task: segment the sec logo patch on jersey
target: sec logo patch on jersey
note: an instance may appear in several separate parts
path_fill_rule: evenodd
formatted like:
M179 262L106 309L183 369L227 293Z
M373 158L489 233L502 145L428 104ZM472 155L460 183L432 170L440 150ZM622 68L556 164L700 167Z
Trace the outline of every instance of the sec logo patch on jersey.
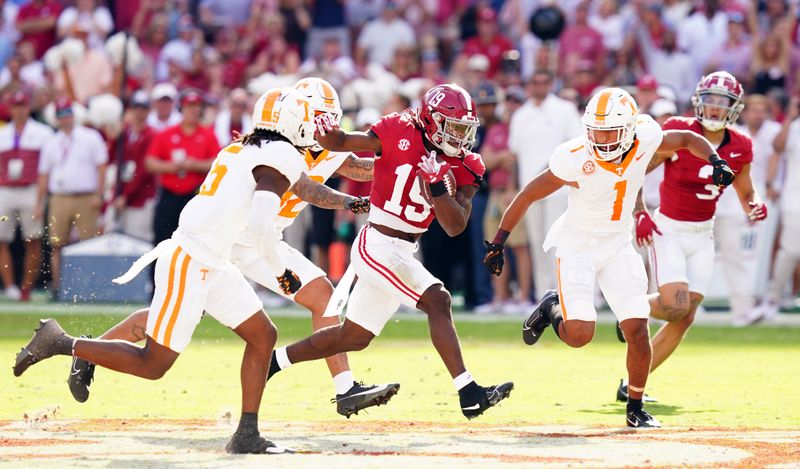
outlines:
M398 141L398 147L401 151L405 151L409 149L410 145L410 141L407 139L402 139Z
M584 174L589 175L593 174L596 170L596 166L593 161L587 161L582 165L582 170Z

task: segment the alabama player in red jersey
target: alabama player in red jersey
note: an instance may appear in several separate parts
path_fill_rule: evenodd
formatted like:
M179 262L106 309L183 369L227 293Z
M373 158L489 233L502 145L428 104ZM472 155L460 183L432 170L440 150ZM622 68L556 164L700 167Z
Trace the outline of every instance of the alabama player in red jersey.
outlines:
M345 132L339 129L337 123L325 115L317 116L317 142L331 151L370 151L376 154L368 224L360 231L351 253L352 266L358 278L350 298L345 319L341 325L322 329L305 339L275 352L270 368L270 376L294 363L318 359L339 353L364 349L381 330L401 304L417 308L427 313L432 342L443 360L459 393L462 413L468 418L476 417L508 396L513 388L512 382L488 387L478 386L465 367L452 317L450 293L413 255L417 248L417 241L435 217L449 235L454 236L465 230L471 209L471 200L482 181L485 168L479 155L469 152L478 126L474 105L468 93L457 85L445 84L433 87L425 95L419 108L385 116L372 126L369 132Z
M676 153L657 154L648 167L648 171L662 163L665 165L664 179L660 187L661 205L652 219L644 207L636 207L636 238L640 245L651 244L650 259L659 292L649 299L652 317L667 321L652 339L653 354L651 372L660 366L676 348L693 322L697 308L702 301L711 278L714 262L713 221L717 202L724 188L713 184L711 178L713 166L681 150ZM730 74L722 70L703 77L697 86L692 100L695 118L672 117L664 123L663 129L689 130L704 136L715 146L720 157L727 161L736 176L732 185L736 191L744 211L752 223L767 218L767 208L755 190L750 175L750 169L753 156L751 139L731 126L737 119L744 106L742 85ZM621 382L617 395L618 401L627 399L627 386Z

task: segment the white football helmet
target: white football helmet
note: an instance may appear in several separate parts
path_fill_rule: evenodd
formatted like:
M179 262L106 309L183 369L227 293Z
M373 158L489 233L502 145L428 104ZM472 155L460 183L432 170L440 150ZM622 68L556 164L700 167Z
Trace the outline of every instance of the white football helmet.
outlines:
M635 130L638 111L638 107L632 96L624 90L619 88L605 88L595 94L588 103L584 114L582 118L582 122L586 130L587 145L594 153L596 158L605 161L612 161L618 158L631 148L635 138ZM599 141L597 132L608 132L615 131L615 138L610 141L603 140Z
M343 113L338 95L335 89L330 83L323 79L314 77L302 78L293 87L309 101L311 110L313 115L312 119L323 113L331 114L334 118L337 124L340 124ZM317 143L310 148L314 151L322 151L323 148Z
M306 148L315 144L314 134L315 126L309 102L305 97L292 88L288 87L270 89L260 97L254 107L252 118L254 128L272 130L284 136L295 146L301 148Z

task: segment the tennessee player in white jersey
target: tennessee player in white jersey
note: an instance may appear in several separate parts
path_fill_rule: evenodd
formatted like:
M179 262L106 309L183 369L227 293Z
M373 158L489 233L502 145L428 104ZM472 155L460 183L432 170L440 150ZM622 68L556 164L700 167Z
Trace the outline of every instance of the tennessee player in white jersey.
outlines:
M338 324L338 318L324 318L323 314L333 292L333 287L323 271L282 239L282 231L292 224L298 215L310 203L327 209L348 209L360 214L369 208L369 200L346 196L321 184L337 173L356 180L367 181L372 179L374 160L356 157L351 152L330 152L322 148L315 142L313 146L305 149L302 156L304 174L281 198L280 208L274 222L280 239L277 245L278 253L289 269L296 274L302 285L297 292L287 292L282 289L266 261L255 245L252 235L246 231L232 248L230 260L247 278L307 308L312 314L312 325L314 330ZM399 389L399 384L369 385L358 383L350 370L346 354L342 353L326 359L336 390L337 411L346 418L362 409L387 402ZM293 87L309 101L309 114L328 113L338 122L342 115L338 95L330 84L320 78L303 78ZM134 313L99 338L109 340L124 340L135 342L142 339L149 310L143 309ZM75 358L68 382L74 398L82 403L88 399L90 385L94 372L94 365ZM256 106L252 121L257 122L264 110ZM229 148L241 148L241 136Z
M286 292L296 292L301 285L295 273L289 270L277 251L278 237L274 225L280 206L280 196L299 180L305 169L301 151L314 143L314 122L309 113L309 102L291 87L268 91L256 105L262 113L254 123L255 130L239 143L228 146L220 152L198 193L182 211L178 228L173 235L139 260L118 281L123 284L155 259L155 289L146 328L146 345L141 348L130 342L69 337L53 319L43 321L31 340L17 356L14 372L18 377L33 364L55 355L72 355L113 370L150 379L157 379L164 375L190 341L193 331L205 312L232 329L247 342L241 366L242 414L238 428L226 446L229 453L265 453L274 445L259 435L257 418L269 366L269 357L277 337L277 331L263 310L260 301L242 274L229 260L232 247L247 228L272 274Z
M545 250L556 248L558 291L550 290L544 295L540 304L523 325L523 339L529 345L536 343L547 326L551 324L561 340L574 348L590 343L595 330L594 285L597 280L610 307L619 320L628 342L627 359L630 395L627 411L627 425L634 427L657 427L661 424L642 409L642 398L649 371L651 352L647 322L650 311L647 295L647 278L642 260L632 246L633 208L642 203L640 192L648 165L654 154L686 148L699 158L714 160L714 149L702 136L686 131L663 132L651 116L639 114L635 100L621 88L606 88L592 96L582 120L587 133L558 146L551 157L548 168L525 186L507 209L493 241L487 244L488 252L483 262L492 274L500 275L504 264L503 243L533 202L541 200L565 185L569 187L568 209L551 227L543 246Z

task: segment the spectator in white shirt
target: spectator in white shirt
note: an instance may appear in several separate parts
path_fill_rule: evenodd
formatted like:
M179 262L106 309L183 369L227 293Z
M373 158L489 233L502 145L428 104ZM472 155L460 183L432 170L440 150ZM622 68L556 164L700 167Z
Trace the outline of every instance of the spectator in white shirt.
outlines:
M380 17L367 23L358 38L356 56L356 63L370 63L375 62L388 67L392 60L396 48L401 45L416 45L416 40L414 30L398 13L396 3L388 2Z
M775 153L772 158L768 175L768 193L777 193L778 185L775 181L780 160L783 159L785 164L785 176L780 188L780 206L781 228L779 248L773 267L772 276L764 299L753 318L754 322L763 319L769 320L777 315L787 287L791 285L795 270L800 262L800 244L796 241L800 228L800 207L797 202L800 198L800 118L800 100L796 97L790 101L782 128L774 142Z
M43 224L42 218L34 216L36 204L36 184L38 177L38 163L40 152L45 142L51 138L53 133L49 127L30 118L30 97L23 92L16 92L11 99L11 122L0 129L0 214L5 218L0 225L0 272L7 297L13 299L26 301L30 300L30 291L40 272ZM8 246L13 240L18 225L21 229L21 233L25 243L25 252L21 290L16 285L13 264Z
M719 0L703 0L703 9L697 11L683 21L680 25L677 32L677 47L682 50L687 51L691 58L694 72L691 81L695 84L700 78L713 53L723 45L727 38L728 17L720 8Z
M169 69L170 63L184 70L190 69L192 57L195 47L195 37L196 29L190 17L185 15L178 22L178 37L166 43L159 55L155 73L156 80L165 80L169 78Z
M51 297L57 299L60 280L61 248L69 242L72 229L76 227L78 239L83 240L96 236L98 232L98 219L101 206L108 155L108 149L100 133L95 130L76 124L72 104L67 98L59 98L55 105L58 130L54 137L45 143L41 151L38 169L39 174L36 215L41 218L48 202L49 238L52 249L50 262L52 279Z
M601 0L599 7L597 12L589 17L589 26L600 32L603 37L603 44L606 49L610 51L616 51L622 48L625 38L625 24L622 16L618 14L618 5L616 0Z
M508 149L515 154L518 171L519 187L523 187L532 179L547 167L549 159L556 146L583 133L583 128L577 108L571 103L552 94L554 76L546 70L536 70L528 84L529 100L510 117ZM527 212L525 219L533 265L535 293L540 298L546 290L556 288L555 256L552 252L544 253L542 246L547 232L555 220L567 209L567 191L558 191L538 204L534 204Z
M88 32L87 45L91 48L102 48L104 44L105 39L114 28L114 24L113 19L108 9L104 6L98 6L96 0L76 0L76 6L65 8L59 16L56 24L57 32L57 36L61 38L72 36L79 28Z
M5 0L0 0L0 67L2 67L13 54L15 45L18 40L20 35L15 23L18 11L18 7L13 2Z
M699 77L696 73L690 56L677 48L675 33L667 27L662 34L660 47L655 47L651 39L650 34L644 27L640 27L638 31L639 44L642 51L646 67L649 73L657 77L661 85L665 85L673 89L677 96L680 107L687 105L689 102Z
M247 134L251 132L252 126L248 103L249 95L243 88L237 88L231 91L227 104L217 115L215 121L214 129L219 145L224 146L232 142L232 135L234 131L240 134Z
M148 116L147 121L147 125L156 131L159 131L171 126L176 125L181 122L182 118L181 114L175 107L178 94L177 89L170 83L159 83L154 86L150 97L153 104L153 109Z

